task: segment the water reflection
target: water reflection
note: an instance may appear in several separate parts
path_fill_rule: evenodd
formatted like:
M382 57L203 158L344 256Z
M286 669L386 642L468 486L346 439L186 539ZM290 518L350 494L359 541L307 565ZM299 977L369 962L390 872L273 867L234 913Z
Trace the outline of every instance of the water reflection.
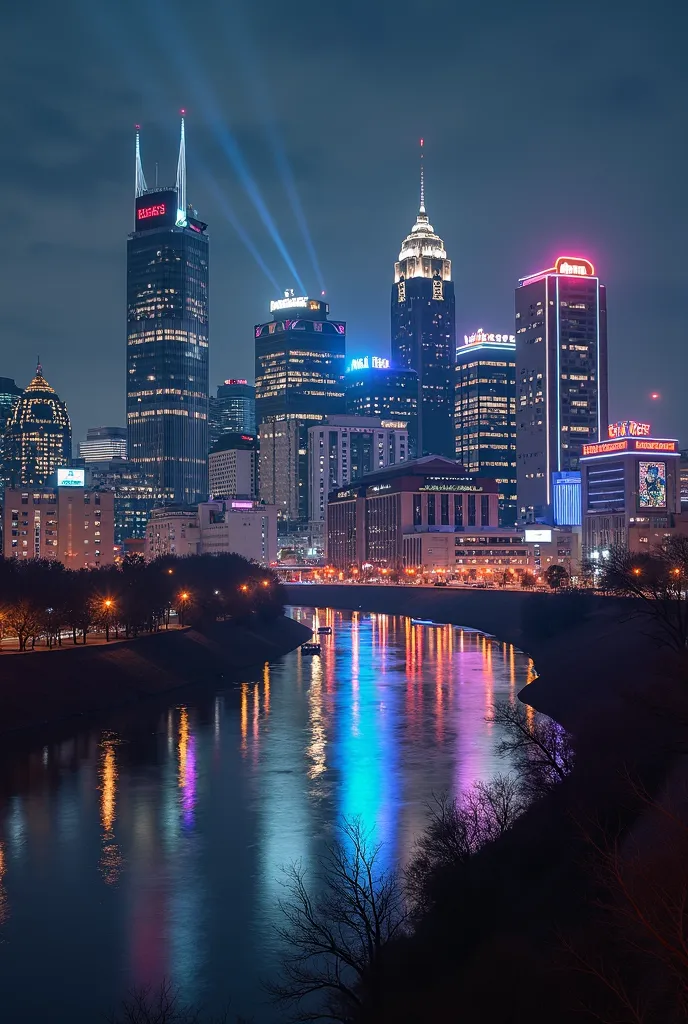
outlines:
M532 662L508 644L451 626L421 626L401 617L301 608L292 613L313 628L329 626L332 634L320 636L321 657L305 657L298 651L234 682L205 688L180 705L138 711L105 731L95 729L0 757L0 970L7 983L3 1009L10 1020L50 1019L53 1023L86 1024L106 1012L126 989L172 977L188 999L201 999L211 1013L227 1003L260 1024L274 1024L263 1003L257 978L269 973L279 950L274 928L282 888L280 867L295 860L316 874L318 858L341 818L360 816L383 843L384 862L408 858L434 792L458 792L506 767L495 757L500 728L484 720L494 700L509 699L536 675ZM27 985L25 970L30 962L33 982Z

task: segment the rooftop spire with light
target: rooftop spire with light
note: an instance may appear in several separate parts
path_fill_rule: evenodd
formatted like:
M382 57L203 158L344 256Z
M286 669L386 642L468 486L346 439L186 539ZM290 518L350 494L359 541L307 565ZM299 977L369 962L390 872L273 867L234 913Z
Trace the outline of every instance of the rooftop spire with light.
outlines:
M185 132L185 110L181 109L181 118L180 145L179 151L176 186L177 192L177 214L176 225L184 227L187 223L186 182Z
M399 255L399 261L403 261L411 257L429 257L437 259L446 259L447 256L443 241L435 232L426 212L425 203L424 160L424 139L420 139L420 202L418 215L410 233L404 240Z
M136 124L135 147L135 198L142 196L146 191L147 187L142 165L140 146L140 125Z

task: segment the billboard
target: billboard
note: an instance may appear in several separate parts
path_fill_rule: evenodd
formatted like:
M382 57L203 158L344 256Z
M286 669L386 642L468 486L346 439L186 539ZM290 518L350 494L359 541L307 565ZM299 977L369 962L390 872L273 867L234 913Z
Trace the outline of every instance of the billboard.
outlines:
M85 469L57 468L57 487L79 487L83 488L85 485Z
M650 508L665 509L667 505L666 474L666 461L639 461L638 466L639 477L638 484L639 508Z
M164 189L152 193L148 193L136 198L135 227L136 232L164 226L175 226L177 214L177 194L175 189Z
M538 529L525 527L524 539L526 542L543 543L551 543L552 539L552 529Z

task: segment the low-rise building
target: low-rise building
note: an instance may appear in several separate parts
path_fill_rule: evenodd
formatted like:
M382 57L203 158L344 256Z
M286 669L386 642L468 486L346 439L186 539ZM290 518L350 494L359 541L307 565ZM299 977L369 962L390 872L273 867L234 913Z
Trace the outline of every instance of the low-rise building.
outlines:
M268 565L277 560L277 509L273 506L264 505L256 501L231 499L204 503L198 506L200 532L200 552L206 554L216 554L234 552L263 565Z
M237 553L248 559L267 566L277 560L277 509L273 506L266 506L256 501L232 498L201 503L197 506L163 508L152 511L147 529L145 554L148 560L171 554L180 557L189 555Z
M376 472L330 495L327 508L327 561L341 570L366 563L402 568L405 557L405 537L426 534L452 534L466 527L476 530L482 527L498 527L498 486L496 481L467 475L460 464L441 456L428 456Z
M58 486L6 489L4 493L3 534L3 557L24 560L42 558L62 562L68 569L96 568L114 562L114 503L112 493L88 489L83 486L83 470L58 470Z
M681 503L679 472L679 448L677 440L650 437L650 424L633 421L610 425L609 439L584 446L581 461L583 512L583 554L594 561L603 560L612 547L623 547L632 552L647 552L682 528L680 523Z
M528 569L541 578L550 565L558 564L564 567L570 577L577 574L580 564L580 530L568 528L557 529L549 527L501 528L433 527L404 534L404 567L430 573L436 571L448 572L459 578L468 574L472 577L497 579L506 569L518 574Z
M197 507L191 506L170 505L172 506L151 510L146 530L145 557L150 560L167 555L182 557L200 554L200 531Z

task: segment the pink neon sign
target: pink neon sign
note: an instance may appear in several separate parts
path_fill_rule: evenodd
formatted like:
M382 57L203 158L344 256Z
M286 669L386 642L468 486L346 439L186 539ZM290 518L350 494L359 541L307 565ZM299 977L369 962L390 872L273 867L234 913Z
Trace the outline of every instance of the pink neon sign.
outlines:
M164 215L166 211L165 203L137 209L137 219L141 220Z

